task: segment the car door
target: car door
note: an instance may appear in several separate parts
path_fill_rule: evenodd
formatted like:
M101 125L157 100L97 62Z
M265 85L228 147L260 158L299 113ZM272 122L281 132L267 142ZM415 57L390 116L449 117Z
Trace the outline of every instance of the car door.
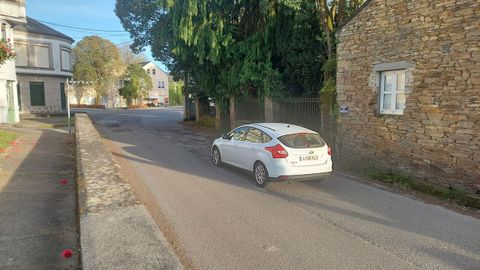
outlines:
M246 170L253 170L253 165L255 161L257 152L261 148L263 133L261 130L252 127L248 131L246 135L243 143L239 144L237 148L238 158L238 166Z
M236 129L235 129L229 133L228 134L227 139L224 139L222 143L221 156L222 154L222 161L229 164L233 165L238 166L238 161L237 152L238 144L244 141L246 133L247 133L248 129L248 127L240 127Z

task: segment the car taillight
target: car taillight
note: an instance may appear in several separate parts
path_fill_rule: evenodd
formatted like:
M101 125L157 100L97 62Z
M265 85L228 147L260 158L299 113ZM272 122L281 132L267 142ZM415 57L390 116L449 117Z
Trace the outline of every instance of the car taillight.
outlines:
M328 147L328 155L331 156L332 156L332 149L329 145Z
M280 158L284 158L288 157L288 152L279 144L276 145L272 147L265 147L265 150L269 151L272 155L273 158L276 159Z

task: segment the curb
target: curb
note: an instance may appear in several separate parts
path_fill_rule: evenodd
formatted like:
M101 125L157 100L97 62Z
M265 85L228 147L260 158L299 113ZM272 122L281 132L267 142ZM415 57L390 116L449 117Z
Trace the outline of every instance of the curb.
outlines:
M119 165L114 162L112 155L103 144L98 133L87 115L83 113L77 113L75 124L78 180L77 185L82 263L83 269L185 269L182 265L162 233L145 207L134 196L131 188L119 171Z

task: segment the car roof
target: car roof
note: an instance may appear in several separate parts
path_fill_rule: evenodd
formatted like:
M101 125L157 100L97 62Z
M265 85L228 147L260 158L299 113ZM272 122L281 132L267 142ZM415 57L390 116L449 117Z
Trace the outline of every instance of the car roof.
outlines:
M247 126L254 127L261 129L263 131L265 131L271 135L278 137L288 134L297 133L318 133L316 132L306 128L291 124L283 123L255 123L253 124L248 124L243 126Z

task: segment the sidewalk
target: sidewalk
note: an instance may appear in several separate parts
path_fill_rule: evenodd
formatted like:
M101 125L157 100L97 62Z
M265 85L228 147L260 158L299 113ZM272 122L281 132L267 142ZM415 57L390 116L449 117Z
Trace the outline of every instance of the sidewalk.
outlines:
M79 269L79 253L77 215L76 211L75 170L74 137L64 131L56 129L20 128L14 128L3 126L2 128L16 133L20 135L19 139L4 152L0 154L0 269ZM62 252L67 249L74 251L72 256L62 256Z

